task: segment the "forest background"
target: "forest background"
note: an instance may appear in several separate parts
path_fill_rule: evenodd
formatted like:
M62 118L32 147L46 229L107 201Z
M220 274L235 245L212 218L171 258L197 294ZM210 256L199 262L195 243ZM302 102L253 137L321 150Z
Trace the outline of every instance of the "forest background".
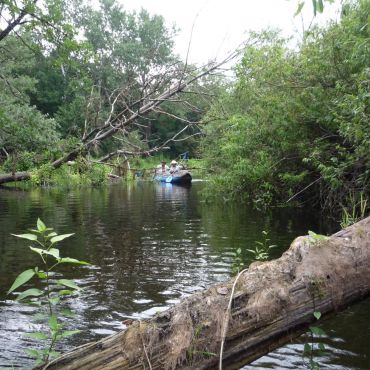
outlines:
M340 20L321 28L313 27L306 31L301 42L293 47L278 31L270 30L249 34L244 44L227 58L237 60L233 76L222 71L214 61L204 66L191 65L173 52L176 29L167 27L163 17L144 11L128 11L113 0L102 0L94 7L72 0L25 0L21 1L5 0L1 4L0 57L0 172L13 175L26 170L33 184L54 185L64 182L93 185L104 183L111 168L97 163L107 162L119 166L129 160L156 155L175 158L187 150L193 158L200 158L210 178L204 194L206 198L242 198L260 208L297 201L331 210L352 209L369 197L370 156L369 91L370 78L369 27L370 2L365 0L343 2ZM315 1L314 13L323 11L323 1Z

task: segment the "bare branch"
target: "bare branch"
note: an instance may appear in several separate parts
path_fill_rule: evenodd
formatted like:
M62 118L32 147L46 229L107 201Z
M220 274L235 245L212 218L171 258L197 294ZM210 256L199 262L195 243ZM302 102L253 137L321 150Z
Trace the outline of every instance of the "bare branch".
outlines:
M190 125L195 124L200 122L196 121L198 122L193 122L181 117L171 113L165 111L158 108L156 108L152 111L162 114L163 114L180 121L186 123L188 123Z
M17 18L16 18L12 21L5 21L9 24L8 25L5 29L0 32L0 41L1 41L6 37L8 36L11 31L15 29L18 25L20 25L25 16L29 15L29 14L25 7L24 9L21 10ZM36 4L38 0L33 0L32 2L32 6ZM3 17L2 17L2 18L6 19Z

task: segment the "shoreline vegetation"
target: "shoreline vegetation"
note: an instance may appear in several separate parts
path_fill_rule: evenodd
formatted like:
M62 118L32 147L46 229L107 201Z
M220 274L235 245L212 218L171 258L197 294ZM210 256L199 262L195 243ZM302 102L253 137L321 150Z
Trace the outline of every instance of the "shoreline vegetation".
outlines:
M138 179L145 180L152 180L158 165L164 160L170 163L170 159L166 159L162 157L138 158L122 161L117 160L111 163L99 163L92 159L79 158L75 161L71 161L64 164L57 169L53 169L50 165L46 164L34 169L29 169L30 177L28 180L10 182L2 185L8 187L18 187L22 188L43 187L57 187L66 189L83 186L104 186L117 181L133 181ZM190 159L185 162L180 162L188 169L195 172L201 177L205 176L204 160L196 159Z
M112 180L132 181L138 178L150 179L161 160L177 159L186 153L187 167L209 180L202 193L204 201L249 201L257 210L267 210L277 206L298 206L311 207L341 217L342 229L369 215L370 200L370 21L370 2L366 0L343 0L340 20L328 23L325 27L310 26L295 47L276 30L250 32L244 44L219 61L197 66L180 59L174 52L175 27L169 27L162 16L149 14L146 10L128 11L116 0L98 0L92 8L89 3L69 0L7 0L0 8L0 51L0 186L45 187L73 188L108 185ZM352 229L358 242L351 245L351 239L332 236L324 249L313 242L323 236L312 234L281 257L289 274L282 276L274 296L270 295L271 282L276 283L281 270L276 261L254 265L247 274L262 274L266 279L256 279L254 288L248 285L251 280L243 279L247 293L236 292L241 304L230 322L230 330L239 317L247 323L247 330L227 337L225 328L222 344L240 339L240 352L250 339L244 334L253 334L260 315L283 322L287 316L281 316L290 297L286 284L294 283L293 294L302 294L292 306L293 312L304 309L304 324L313 319L312 304L321 304L323 313L353 300L352 283L357 281L356 297L369 293L368 270L368 246L362 236L369 234L369 218ZM231 288L230 282L222 286L221 292L201 293L195 326L188 308L179 311L175 308L152 319L155 326L139 321L130 326L117 343L113 337L102 340L101 347L87 346L82 351L98 362L100 349L109 354L113 343L114 356L122 357L122 338L132 352L125 361L136 360L159 363L170 353L170 368L184 362L191 367L194 361L216 364L214 357L219 348L213 337L222 327L222 314L227 306L226 292ZM46 253L63 262L53 244L57 235L45 234L52 244L39 253L42 258ZM164 328L171 339L162 347L159 328ZM225 358L235 359L240 353L225 346ZM324 11L324 1L314 0L314 14ZM26 270L21 280L35 275L39 270ZM232 62L233 77L225 73L224 67ZM38 233L47 232L46 227L39 219ZM264 248L255 251L256 256L267 257ZM269 350L263 342L255 347L263 352ZM150 359L152 349L158 349L159 357ZM53 322L50 326L57 339L58 328ZM335 299L321 298L321 290ZM277 334L287 333L285 322ZM351 249L357 250L355 257L347 255ZM299 263L305 258L309 259L305 268ZM36 241L35 236L25 234L27 239ZM297 15L305 2L299 1ZM342 284L343 276L352 284ZM207 307L205 298L213 301ZM258 307L258 301L264 302L264 307ZM318 281L306 280L308 275ZM266 287L259 284L267 279ZM221 348L220 369L223 360Z
M210 180L203 193L205 199L240 200L251 202L258 210L280 205L300 204L335 213L345 210L349 215L354 207L369 209L370 170L369 83L369 1L344 1L340 20L323 28L313 27L306 31L300 44L293 50L279 33L269 30L250 34L244 46L218 65L208 65L194 75L190 66L177 61L173 51L173 30L167 29L162 17L149 15L146 11L131 14L115 3L110 8L102 1L98 10L66 1L60 11L59 18L51 20L65 32L62 42L56 35L49 35L47 50L38 38L48 28L36 17L35 28L20 28L17 34L8 33L0 41L0 45L9 57L0 67L4 79L0 80L0 184L28 178L33 186L95 186L107 183L109 174L130 179L137 173L156 166L162 158L178 158L181 153L188 151L190 158L200 158L202 175ZM232 78L213 73L231 58L239 58ZM118 41L117 35L141 34L138 45ZM103 19L113 23L105 41L100 38L104 25ZM161 46L155 56L146 52L153 43ZM121 14L122 19L117 25L109 15ZM84 15L84 20L70 15L77 10ZM75 39L78 32L84 35L83 42ZM52 9L40 7L33 11L46 12ZM172 80L180 82L174 87L169 87ZM128 64L126 57L136 50ZM121 88L122 84L133 88L128 91ZM169 76L167 81L159 76Z

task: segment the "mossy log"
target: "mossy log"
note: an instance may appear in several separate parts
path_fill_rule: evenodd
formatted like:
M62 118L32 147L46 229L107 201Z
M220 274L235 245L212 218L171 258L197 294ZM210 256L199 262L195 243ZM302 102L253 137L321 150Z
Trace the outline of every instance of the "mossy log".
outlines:
M94 343L85 345L65 354L48 365L43 369L74 370L119 369L217 369L219 365L219 356L223 330L228 312L230 313L223 354L223 369L235 369L240 367L242 363L249 363L289 340L314 320L313 311L319 311L324 315L338 310L370 294L370 217L361 221L327 238L306 236L295 239L288 250L278 259L262 263L253 263L247 271L241 275L236 284L232 300L231 311L227 309L234 280L214 286L205 291L192 295L166 311L158 314L151 319L134 322L121 332Z

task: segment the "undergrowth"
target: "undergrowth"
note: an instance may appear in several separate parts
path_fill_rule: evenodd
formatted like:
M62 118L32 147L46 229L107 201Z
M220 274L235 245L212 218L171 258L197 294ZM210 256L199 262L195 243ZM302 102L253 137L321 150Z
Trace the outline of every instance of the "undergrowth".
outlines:
M102 164L93 164L81 161L76 161L69 165L65 164L56 170L49 164L44 164L37 169L32 171L31 180L31 184L37 186L58 186L66 188L81 186L96 186L108 184L108 175L111 171L111 168Z

